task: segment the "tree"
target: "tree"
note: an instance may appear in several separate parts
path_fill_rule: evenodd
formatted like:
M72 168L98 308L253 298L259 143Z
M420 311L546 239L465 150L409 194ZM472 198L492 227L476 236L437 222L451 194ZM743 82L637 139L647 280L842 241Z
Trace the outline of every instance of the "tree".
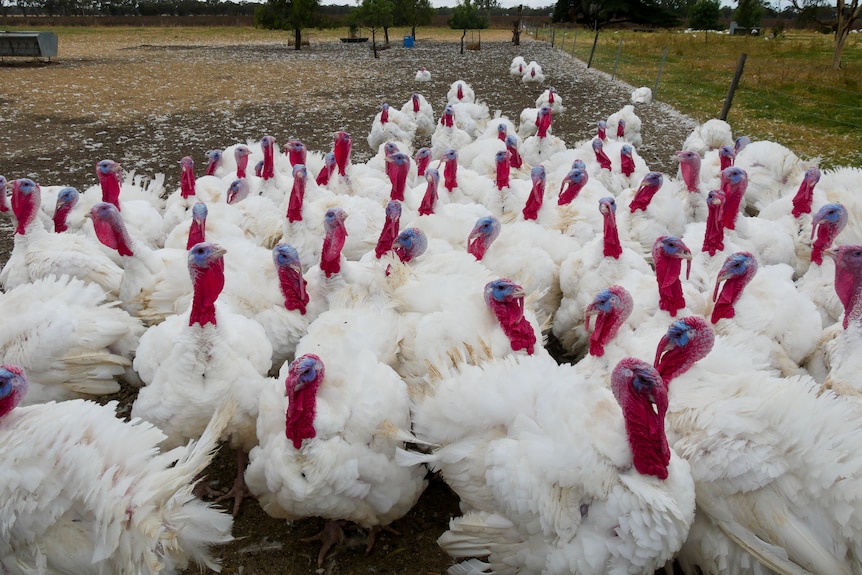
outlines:
M393 21L396 26L411 26L411 36L415 37L415 33L416 27L431 24L434 13L434 9L429 0L393 0Z
M828 27L835 32L833 55L831 66L834 70L840 69L841 59L846 42L856 20L862 18L862 5L859 0L836 0L836 7L834 13L834 19L830 21L824 21L818 18L818 9L824 5L823 0L790 0L794 10L802 17L806 18Z
M319 14L319 0L268 0L266 4L259 6L255 9L255 24L263 28L273 29L294 30L294 50L300 50L302 43L302 29L318 25L320 21Z
M380 29L386 29L392 25L393 21L393 0L362 0L361 4L354 12L355 22L371 29L372 35L372 46L375 59L379 57L376 45L376 31Z
M634 23L654 27L669 28L679 25L680 18L663 6L656 0L559 0L554 12L555 17L565 14L569 18L559 21L572 21L589 26L597 30L605 26L623 23Z
M698 30L720 30L724 27L720 24L721 10L720 0L698 0L689 10L689 27Z
M488 27L488 17L481 12L478 4L473 4L472 0L460 0L458 5L454 8L452 14L448 20L448 24L451 29L462 29L463 33L461 37L460 48L460 53L464 54L464 41L467 31L471 29L483 29Z
M734 11L733 18L741 28L749 29L760 26L765 10L760 0L738 0L737 9Z

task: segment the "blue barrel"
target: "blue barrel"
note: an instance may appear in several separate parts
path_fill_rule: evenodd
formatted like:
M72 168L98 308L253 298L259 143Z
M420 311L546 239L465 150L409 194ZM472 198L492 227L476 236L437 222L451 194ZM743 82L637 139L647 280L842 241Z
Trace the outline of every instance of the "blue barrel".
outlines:
M404 36L403 41L403 46L406 47L412 48L414 45L414 40L413 36Z

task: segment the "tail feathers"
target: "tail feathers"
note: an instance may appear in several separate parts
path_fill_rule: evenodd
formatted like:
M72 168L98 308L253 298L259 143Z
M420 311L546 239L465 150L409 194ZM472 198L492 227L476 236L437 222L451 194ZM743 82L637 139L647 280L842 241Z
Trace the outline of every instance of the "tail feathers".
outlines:
M469 559L469 560L450 566L446 572L450 575L482 575L491 573L489 564L488 564L477 559Z
M782 575L808 575L812 572L851 575L851 569L826 549L812 532L810 527L797 518L784 500L783 496L768 486L755 492L730 498L716 496L707 489L697 489L697 506L705 511L726 535L768 568Z
M452 568L449 573L463 573L467 574L490 573L501 575L518 572L518 566L523 564L526 543L514 524L503 516L483 511L470 511L461 516L450 521L449 529L438 538L438 545L451 556L457 558L474 558ZM486 557L490 559L487 563L474 559L480 557Z

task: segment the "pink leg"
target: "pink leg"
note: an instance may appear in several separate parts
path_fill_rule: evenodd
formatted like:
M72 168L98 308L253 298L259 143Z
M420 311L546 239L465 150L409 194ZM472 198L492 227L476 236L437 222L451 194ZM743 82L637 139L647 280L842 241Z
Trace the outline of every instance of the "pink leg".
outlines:
M234 499L234 504L232 512L235 517L238 513L243 500L246 496L253 497L250 492L244 480L244 474L248 460L248 455L242 448L237 448L237 476L231 489L225 493L221 494L215 501L219 502L225 500L232 498Z
M316 541L320 541L322 544L318 557L318 567L322 567L326 554L335 544L340 543L344 540L344 533L342 528L345 523L344 521L338 521L328 520L325 525L322 531L315 535L310 537L301 539L301 541L306 543Z

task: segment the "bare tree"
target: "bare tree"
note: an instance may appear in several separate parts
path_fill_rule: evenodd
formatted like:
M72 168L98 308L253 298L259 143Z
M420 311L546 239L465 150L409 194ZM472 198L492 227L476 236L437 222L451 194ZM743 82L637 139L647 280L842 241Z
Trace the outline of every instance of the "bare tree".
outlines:
M842 54L848 37L856 20L862 16L862 5L859 0L836 0L836 7L833 21L824 21L818 18L816 9L824 5L821 0L790 0L794 10L801 14L808 14L816 22L833 30L835 35L833 55L831 68L835 70L840 69Z

